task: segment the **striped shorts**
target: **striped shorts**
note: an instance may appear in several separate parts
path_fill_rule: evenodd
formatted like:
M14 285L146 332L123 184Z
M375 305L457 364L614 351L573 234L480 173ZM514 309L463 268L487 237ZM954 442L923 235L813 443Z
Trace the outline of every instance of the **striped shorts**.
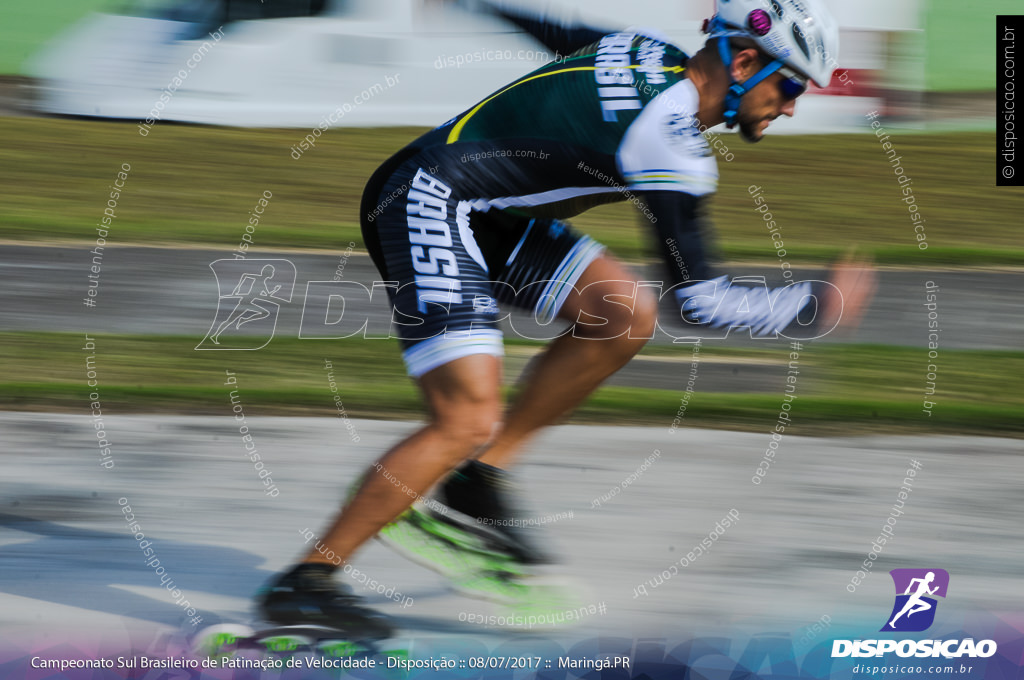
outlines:
M533 313L542 324L556 317L584 270L605 250L597 241L573 231L566 222L551 218L531 218L491 208L487 201L462 194L456 183L446 179L443 167L433 167L415 156L371 178L362 198L361 220L363 237L374 263L388 284L389 297L408 372L413 378L461 357L477 354L503 355L502 334L498 324L500 304Z

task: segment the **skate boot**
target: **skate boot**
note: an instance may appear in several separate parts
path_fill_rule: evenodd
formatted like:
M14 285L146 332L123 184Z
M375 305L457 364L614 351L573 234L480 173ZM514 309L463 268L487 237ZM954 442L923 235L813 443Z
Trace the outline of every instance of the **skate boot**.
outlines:
M364 606L363 600L346 587L335 583L331 576L332 569L325 565L301 564L271 582L258 596L260 614L267 620L284 626L299 625L327 626L343 633L350 639L382 639L393 635L393 629L386 617Z
M517 501L519 495L510 475L506 471L475 461L470 461L462 466L447 478L440 489L439 496L447 512L440 508L428 510L436 520L443 521L475 537L492 550L506 554L515 562L526 567L535 567L555 562L551 556L538 545L538 530L532 526L535 522L521 511Z

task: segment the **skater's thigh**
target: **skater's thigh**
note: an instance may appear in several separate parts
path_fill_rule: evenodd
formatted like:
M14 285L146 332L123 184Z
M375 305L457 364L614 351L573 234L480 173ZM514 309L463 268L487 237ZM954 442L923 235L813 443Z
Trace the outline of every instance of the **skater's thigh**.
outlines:
M483 353L463 356L443 364L420 376L418 383L426 401L432 422L450 429L469 430L480 436L489 436L501 417L502 405L500 390L502 371L501 358L490 354Z
M483 354L499 359L503 355L502 334L487 264L467 220L471 205L458 181L464 177L439 160L436 166L416 155L395 169L380 188L367 191L385 197L363 222L364 239L377 267L389 282L386 287L392 310L392 319L402 347L402 355L409 375L415 379L458 359ZM474 379L462 379L460 368L444 370L443 375L453 371L456 377L444 380L459 400L477 395L473 387L489 378L490 374ZM472 365L482 364L493 373L493 361L473 361ZM486 397L491 398L492 386L484 384ZM434 401L444 402L442 394Z

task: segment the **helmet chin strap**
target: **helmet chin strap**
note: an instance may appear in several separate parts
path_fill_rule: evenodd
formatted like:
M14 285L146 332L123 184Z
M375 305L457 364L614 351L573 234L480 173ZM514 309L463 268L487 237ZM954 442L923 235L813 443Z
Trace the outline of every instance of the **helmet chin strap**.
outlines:
M779 60L773 61L741 84L731 77L732 56L728 38L723 36L718 38L718 46L722 62L731 79L731 84L725 98L724 104L725 108L724 115L725 122L728 128L735 128L741 98L763 80L783 66L783 62Z

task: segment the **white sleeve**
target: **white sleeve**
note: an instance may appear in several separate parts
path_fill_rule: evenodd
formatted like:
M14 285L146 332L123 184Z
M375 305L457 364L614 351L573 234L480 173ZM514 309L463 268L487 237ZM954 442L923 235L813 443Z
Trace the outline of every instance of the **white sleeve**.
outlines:
M669 88L649 103L626 131L617 153L619 169L631 191L665 190L678 191L701 197L716 191L718 179L717 165L712 149L698 128L698 123L695 116L698 106L697 90L690 80L683 80Z

